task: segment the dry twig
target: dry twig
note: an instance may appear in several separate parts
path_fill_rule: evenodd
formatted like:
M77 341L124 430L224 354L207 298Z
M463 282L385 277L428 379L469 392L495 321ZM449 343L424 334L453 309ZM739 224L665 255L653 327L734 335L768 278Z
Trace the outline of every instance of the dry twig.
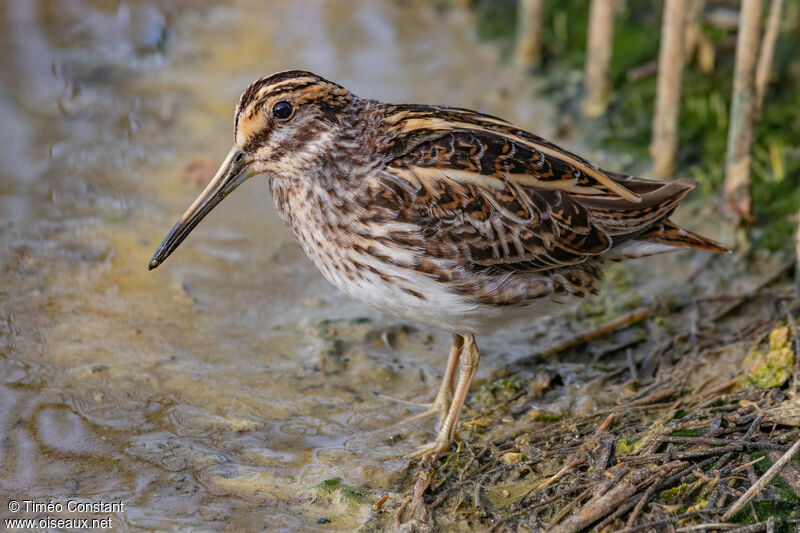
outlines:
M594 329L582 333L570 339L555 344L541 352L539 356L544 357L548 357L607 335L613 332L637 323L645 319L650 314L650 310L645 307L640 307L630 312L620 316L605 323Z
M599 493L583 506L579 512L554 529L552 533L571 533L582 530L611 512L641 489L642 485L653 479L653 473L650 469L644 468L630 473L612 488L604 492ZM667 473L683 467L687 464L679 461L659 467L659 473Z
M727 510L723 516L723 520L728 520L738 512L769 484L772 479L779 474L783 468L800 450L800 439L798 439L789 450L764 473L760 479L754 484Z

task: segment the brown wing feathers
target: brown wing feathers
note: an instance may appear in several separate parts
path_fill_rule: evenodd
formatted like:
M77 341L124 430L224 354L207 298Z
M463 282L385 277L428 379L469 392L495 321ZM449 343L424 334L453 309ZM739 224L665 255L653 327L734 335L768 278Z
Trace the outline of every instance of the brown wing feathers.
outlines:
M501 119L465 110L427 106L395 106L393 113L389 114L386 120L391 139L390 146L395 165L410 164L406 157L427 156L427 161L440 168L454 167L459 170L472 159L481 174L498 176L497 172L505 172L507 179L531 186L587 194L609 194L622 197L635 202L641 198L620 180L613 178L606 172L577 155L562 149L542 138L514 127ZM453 150L454 143L458 146Z
M594 196L577 197L577 201L591 211L593 221L600 227L612 235L628 235L641 233L656 222L662 220L670 214L681 200L693 190L696 185L695 180L685 179L680 179L672 182L663 184L658 188L650 192L642 193L640 202L634 203L622 198Z
M683 230L666 220L676 206L696 185L694 180L680 179L669 183L657 182L606 172L538 137L514 128L502 120L466 110L423 106L395 106L387 119L392 141L389 146L391 157L386 178L405 181L416 194L412 209L402 209L399 218L427 225L429 253L446 256L456 248L460 256L478 266L514 266L526 270L552 269L578 263L632 240L661 244L664 252L670 246L699 248L715 251L725 250L714 242Z

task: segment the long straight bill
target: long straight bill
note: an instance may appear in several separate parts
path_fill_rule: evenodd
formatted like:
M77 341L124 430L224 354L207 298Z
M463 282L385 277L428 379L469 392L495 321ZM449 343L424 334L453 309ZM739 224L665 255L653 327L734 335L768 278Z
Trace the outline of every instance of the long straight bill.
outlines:
M205 216L219 203L239 185L254 175L252 168L252 158L235 146L228 154L216 174L198 197L189 207L166 236L155 252L149 263L148 269L152 270L161 264L181 243Z

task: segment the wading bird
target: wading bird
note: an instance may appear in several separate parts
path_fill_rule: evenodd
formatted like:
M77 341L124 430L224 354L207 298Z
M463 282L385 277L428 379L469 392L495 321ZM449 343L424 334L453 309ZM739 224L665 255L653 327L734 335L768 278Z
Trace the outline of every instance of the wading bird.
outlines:
M437 438L410 456L431 458L451 448L460 414L480 359L474 336L488 333L515 320L553 314L562 304L595 294L605 263L685 248L724 252L719 244L678 227L668 219L677 205L697 184L685 178L666 183L610 173L544 139L498 118L465 109L425 105L391 104L358 97L342 87L306 71L286 71L256 80L244 91L235 110L234 145L210 183L169 232L149 263L150 270L162 263L213 208L244 181L256 175L266 174L278 213L325 278L352 297L405 320L452 332L454 338L443 380L430 412L441 414Z

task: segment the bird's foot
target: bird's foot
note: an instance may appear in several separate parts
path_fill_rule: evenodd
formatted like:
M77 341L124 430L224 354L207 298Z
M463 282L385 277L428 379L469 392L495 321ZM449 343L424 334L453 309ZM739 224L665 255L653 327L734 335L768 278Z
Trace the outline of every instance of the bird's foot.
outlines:
M434 441L421 447L415 451L407 455L406 458L411 459L415 459L420 458L423 463L431 462L437 458L441 454L451 449L452 441L438 438Z
M416 402L395 397L378 392L373 392L374 395L380 398L405 405L422 408L428 409L432 409L435 403L427 402Z
M407 405L424 408L423 412L407 417L389 427L394 427L411 423L435 415L439 414L439 425L441 426L446 416L452 398L439 394L432 403L420 403L408 401L381 394L382 393L374 393L383 398Z

